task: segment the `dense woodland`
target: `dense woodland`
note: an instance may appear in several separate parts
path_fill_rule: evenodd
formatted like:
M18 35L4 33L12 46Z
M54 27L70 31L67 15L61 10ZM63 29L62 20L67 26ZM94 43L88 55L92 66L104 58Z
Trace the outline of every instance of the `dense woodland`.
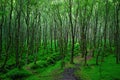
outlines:
M37 77L29 78L33 74L35 75L44 72L45 69L48 70L50 65L52 67L58 64L59 70L55 72L61 74L67 69L69 65L76 66L76 64L80 64L79 67L81 70L80 72L78 69L76 73L81 73L76 75L80 79L66 79L69 80L120 80L120 51L120 0L0 0L0 80L53 80L55 79L46 79L43 77L36 79ZM85 73L85 69L87 73L88 72L93 69L93 65L96 68L100 68L95 73L99 73L99 79L92 79L90 76L89 79L84 78L82 71ZM115 69L111 68L110 71L114 71L114 73L107 76L113 76L104 78L105 74L101 71L106 67L104 66L109 58L114 60L107 66L112 67L114 63L115 67L116 65ZM36 73L29 73L33 70L39 71ZM61 79L57 77L55 80L66 80L65 78ZM94 69L92 74L94 75ZM116 77L113 75L119 75ZM65 67L68 63L67 68ZM87 69L90 68L90 70ZM116 71L113 70L116 69ZM105 68L108 69L110 68Z

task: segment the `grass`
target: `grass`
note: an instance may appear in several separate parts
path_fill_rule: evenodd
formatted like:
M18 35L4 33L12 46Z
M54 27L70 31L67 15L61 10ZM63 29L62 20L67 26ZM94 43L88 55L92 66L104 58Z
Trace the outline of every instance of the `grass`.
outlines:
M21 80L19 79L23 80L29 76L31 75L31 73L24 69L21 69L15 68L9 71L5 74L1 74L0 77L0 79L5 80Z
M61 60L59 58L59 53L55 53L57 54L51 54L53 55L49 54L51 55L47 54L49 55L43 55L41 58L41 60L37 61L37 65L35 65L32 63L28 65L25 67L29 66L31 69L31 71L37 72L35 74L27 78L26 80L58 80L58 78L61 78L61 74L65 68L71 67L75 67L75 66L69 63L68 64L69 59L69 55L71 54L68 53L66 58L65 59L65 63L68 63L66 64L64 69L61 69ZM77 55L78 52L76 51L80 48L79 47L77 44L75 50ZM43 65L45 64L48 66ZM56 61L56 63L53 62ZM76 59L75 61L77 61ZM68 51L69 53L69 50ZM51 64L52 63L54 64Z
M76 73L77 76L82 78L84 80L120 80L120 64L116 64L115 59L116 58L112 55L105 57L105 61L102 63L101 68L101 75L100 72L100 65L98 66L93 64L95 64L95 58L93 58L90 60L88 62L89 65L85 67L86 66L82 66L80 71L79 69Z
M40 58L38 62L37 60L37 65L33 65L35 64L33 62L28 65L24 66L23 65L23 69L20 69L20 70L16 68L14 68L14 67L13 62L10 61L13 61L13 58L10 59L8 63L11 63L10 65L13 65L13 66L9 67L11 69L6 69L8 70L4 73L0 72L0 80L2 79L3 80L12 80L16 79L15 80L19 79L26 80L54 80L54 79L59 77L59 74L63 71L60 69L61 61L60 63L59 53L55 52L57 53L53 52L55 53L50 54L52 53L46 54L48 55L41 54L39 58ZM31 70L35 72L37 73L35 74L34 74L30 71L27 69L25 68L29 67L30 69ZM58 76L55 75L58 74ZM48 76L51 75L53 76ZM30 75L31 74L33 75Z
M65 68L72 68L76 66L74 64L70 64L70 63L66 61L68 60L65 61L66 63L65 67L62 69L61 68L61 61L62 60L58 61L54 64L49 65L49 63L48 66L44 67L45 66L41 67L43 63L44 64L47 64L47 62L45 61L37 61L37 65L35 65L32 63L24 67L24 68L28 67L32 70L29 71L34 71L35 73L36 74L32 73L34 74L32 75L25 80L57 80L62 77L62 73ZM74 62L77 63L79 63L78 59L82 59L80 57L76 57L78 58L75 58Z
M30 70L28 71L33 72L33 71L36 73L32 73L34 74L24 80L54 80L61 77L60 75L63 70L60 68L61 63L59 60L56 64L50 65L46 67L40 68L39 67L32 69L33 65L34 67L33 63L29 65L25 66L26 67L30 67ZM40 61L39 61L37 63L38 65L42 65L38 63L40 63Z

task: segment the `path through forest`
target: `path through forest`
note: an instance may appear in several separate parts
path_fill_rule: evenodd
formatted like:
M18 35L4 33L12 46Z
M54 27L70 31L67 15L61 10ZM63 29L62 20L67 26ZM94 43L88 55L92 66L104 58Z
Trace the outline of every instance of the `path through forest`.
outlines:
M74 73L75 71L80 69L81 62L82 64L84 61L85 60L80 57L82 56L79 56L75 58L80 62L74 65L76 66L73 68L69 68L65 69L62 75L63 76L62 80L82 80L80 78L76 77ZM87 60L90 60L92 58L90 54L88 57L87 55Z
M75 59L77 59L77 60L79 63L76 63L74 64L74 67L69 67L69 68L64 69L63 73L61 74L62 77L61 78L59 76L61 75L56 74L53 75L53 74L47 76L40 76L39 73L37 73L35 70L32 70L32 69L31 70L29 66L26 67L26 70L27 70L32 73L32 74L35 75L36 77L41 80L41 78L45 78L45 77L52 77L52 76L56 76L57 79L54 80L82 80L76 76L76 75L74 74L75 72L80 69L81 64L83 63L84 60L83 58L81 58L81 56L76 57ZM87 56L87 60L91 59L91 56ZM59 79L58 78L59 77ZM57 76L58 76L58 77Z
M66 68L63 73L61 74L62 78L59 78L60 80L81 80L77 78L74 73L76 70L80 69L80 64L75 64L75 67L74 68ZM39 76L39 74L34 71L35 71L30 69L30 67L26 67L27 70L31 73L36 76L38 79L41 79L41 77L43 78L46 77L46 76ZM50 77L50 76L55 76L55 75L51 75L49 76ZM58 80L57 78L56 80ZM58 75L57 75L58 76ZM47 76L48 77L48 76Z
M75 64L75 68L69 68L65 69L62 75L63 75L63 76L62 80L81 80L77 78L74 73L76 70L80 69L80 64Z

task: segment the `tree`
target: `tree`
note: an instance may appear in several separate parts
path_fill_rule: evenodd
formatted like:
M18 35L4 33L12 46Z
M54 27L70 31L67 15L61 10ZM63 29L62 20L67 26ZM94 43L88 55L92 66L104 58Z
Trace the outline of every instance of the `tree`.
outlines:
M71 55L70 63L73 64L74 63L73 59L74 53L74 41L75 37L73 24L72 15L72 0L69 0L69 11L68 15L69 13L69 18L71 30L72 42Z
M9 35L7 40L7 44L5 45L7 45L5 53L7 53L5 55L5 59L3 63L2 68L5 68L6 64L8 60L10 47L11 47L11 25L12 17L13 5L13 0L11 0L10 3L10 10L9 17L9 21L8 34ZM5 5L4 4L4 6L5 6Z
M16 35L16 67L20 68L20 60L19 62L20 57L19 59L20 55L19 53L20 51L20 35L21 21L21 17L22 5L22 1L20 0L16 3L18 3L17 10L18 8L17 13L17 17L18 17L17 21L18 25L17 28L16 32L17 30Z
M2 56L2 29L4 21L4 17L3 13L4 11L3 10L3 6L4 5L0 4L0 13L1 11L0 18L0 59ZM1 1L1 3L2 3L2 2Z
M120 31L119 24L119 17L118 19L119 15L119 9L120 11L119 7L120 9L120 3L118 2L116 2L115 9L115 13L117 14L114 14L116 19L115 22L115 46L116 50L115 48L116 58L116 63L118 64L120 59L119 56L120 58L120 54L119 45L120 47L119 42L120 37L119 32Z
M27 47L26 60L26 64L28 64L28 59L30 46L29 43L30 40L29 39L30 34L29 36L30 29L29 31L30 25L30 0L27 0L27 4L26 8L27 6L26 11L27 15L26 15L25 19L27 27Z

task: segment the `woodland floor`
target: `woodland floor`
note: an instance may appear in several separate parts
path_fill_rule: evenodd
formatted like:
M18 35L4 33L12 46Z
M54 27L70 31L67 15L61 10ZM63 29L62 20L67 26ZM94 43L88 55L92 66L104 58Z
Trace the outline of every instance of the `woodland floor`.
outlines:
M77 78L74 73L76 70L80 69L79 65L80 67L80 64L75 64L75 67L73 68L68 68L64 69L63 73L62 73L60 78L58 79L55 80L82 80L78 78ZM37 71L31 70L28 66L26 69L31 73L33 74L31 75L34 75L39 79L46 77L54 76L56 75L43 76L39 76L39 73L35 72ZM58 76L57 74L56 76Z
M60 80L81 80L77 78L74 73L76 69L77 70L81 68L80 67L79 68L80 64L75 64L75 68L68 68L64 70L63 74L63 78Z
M54 78L54 80L81 80L80 77L79 78L75 75L75 73L77 70L80 70L80 66L82 61L83 62L83 59L81 60L81 58L80 58L81 56L77 56L75 59L76 59L76 61L79 61L74 64L73 63L74 67L70 67L70 65L66 64L67 66L63 71L62 73L58 74L55 71L54 74L48 75L47 76L41 76L40 73L32 69L30 69L30 67L29 66L26 67L26 70L29 71L34 76L37 77L38 80L40 80L44 78L44 79L47 80L47 79L45 79L46 77L53 77L53 76L56 76L56 78ZM88 57L88 60L90 57ZM79 63L78 63L79 62Z
M42 76L38 73L40 72L36 72L38 71L32 69L28 66L27 65L26 70L30 72L33 76L37 77L38 80L42 80L40 79L48 77L56 76L56 79L53 80L82 80L76 76L75 73L77 70L80 70L80 65L82 64L78 63L76 63L72 65L74 65L74 67L69 67L69 66L64 69L63 72L58 75L57 72L54 72L54 76L53 74L45 76ZM79 59L80 59L80 57L76 57L77 62L78 61L80 61ZM82 61L81 59L81 63Z
M5 74L0 73L0 80L120 80L120 75L119 77L120 69L120 64L116 64L115 61L115 56L113 55L106 56L105 61L104 59L104 63L102 63L102 68L101 66L102 72L102 76L100 76L99 69L100 71L100 66L95 65L95 62L96 58L89 56L91 55L87 56L88 65L86 66L84 66L84 58L81 58L81 55L76 55L78 56L74 57L74 64L70 64L70 63L66 61L65 64L64 68L62 70L61 67L61 61L58 61L54 64L49 65L44 67L41 67L43 63L41 61L37 61L37 62L36 66L34 63L29 63L31 64L26 65L21 69L14 69ZM45 61L44 63L46 64Z

